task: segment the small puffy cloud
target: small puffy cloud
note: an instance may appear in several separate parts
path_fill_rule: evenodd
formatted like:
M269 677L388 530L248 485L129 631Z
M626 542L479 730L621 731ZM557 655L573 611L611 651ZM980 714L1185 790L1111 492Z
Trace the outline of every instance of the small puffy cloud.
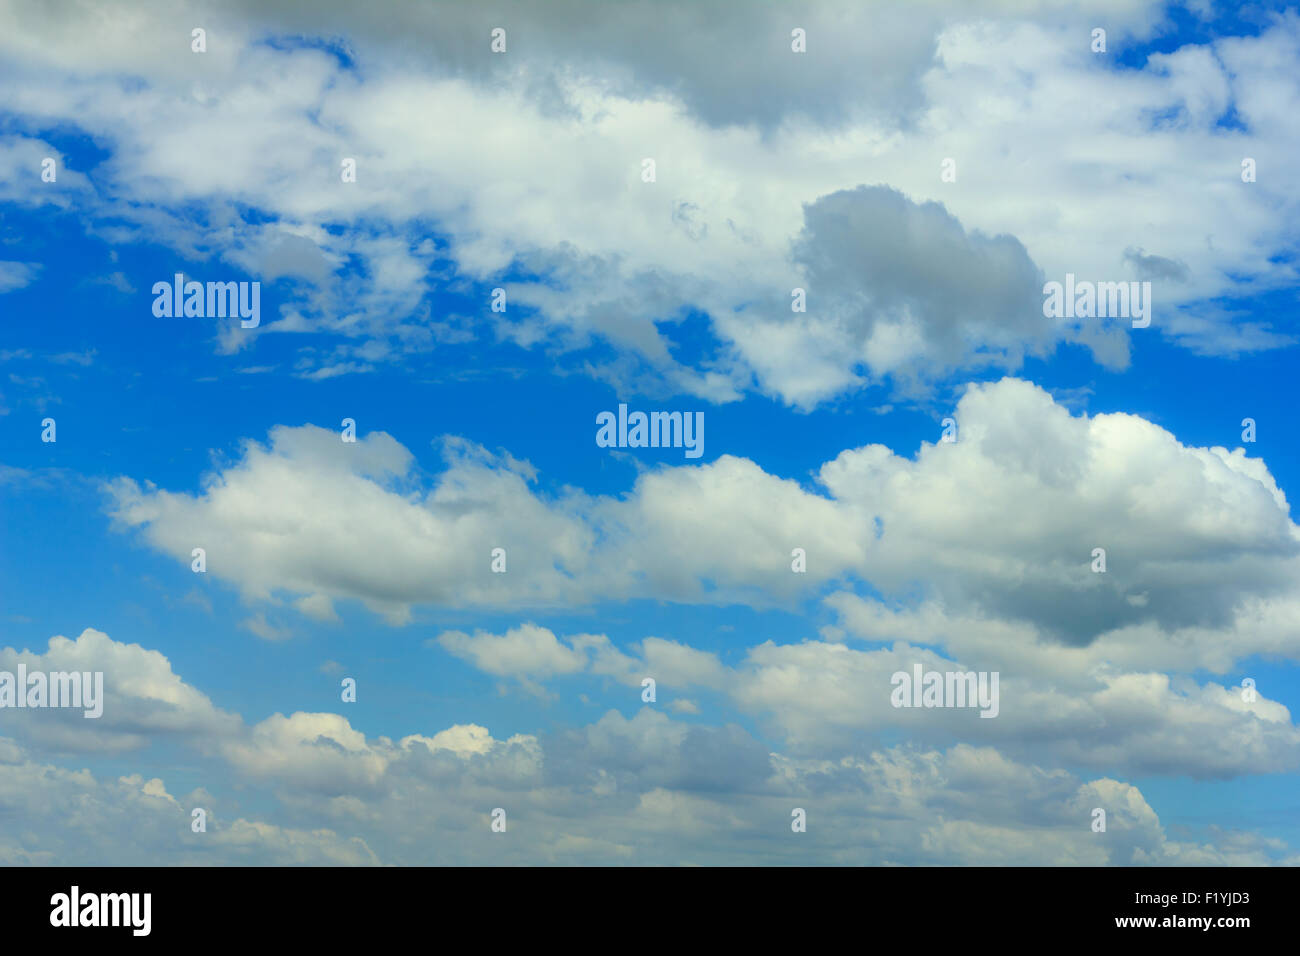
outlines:
M478 669L496 676L545 679L553 676L573 673L582 670L586 664L585 656L573 648L560 643L549 629L526 623L499 636L481 632L472 636L456 631L444 632L436 641L449 652L470 662Z
M678 642L649 636L629 647L631 654L619 649L604 635L580 634L562 640L549 629L528 623L498 635L480 631L471 636L459 631L445 632L432 642L484 672L495 676L513 678L531 689L548 679L582 673L611 678L624 685L640 686L643 679L650 676L663 686L717 687L727 679L726 671L715 653L700 650Z
M218 740L237 732L241 719L216 707L209 698L174 672L168 659L158 651L116 641L101 631L88 628L74 641L62 636L52 637L44 654L0 646L0 671L15 673L19 664L25 665L28 674L59 672L85 674L102 674L102 716L86 719L85 708L56 708L5 710L7 727L22 738L59 752L119 752L144 747L153 736L172 736L197 740Z
M0 294L22 288L32 283L40 272L41 266L37 264L12 261L0 261Z
M287 717L278 713L258 723L239 736L221 742L221 751L224 758L241 773L253 779L274 780L299 788L331 793L364 791L373 787L383 775L393 755L383 739L377 747L368 744L363 734L353 729L344 717L333 714L299 712Z

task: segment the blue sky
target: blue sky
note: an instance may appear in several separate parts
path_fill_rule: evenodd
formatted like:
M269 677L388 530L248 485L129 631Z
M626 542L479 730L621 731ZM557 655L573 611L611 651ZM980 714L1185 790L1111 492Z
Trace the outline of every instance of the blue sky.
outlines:
M1300 483L1293 398L1295 199L1277 159L1294 155L1295 130L1275 124L1299 98L1300 15L1285 8L1114 3L1099 12L1067 3L979 17L964 5L884 10L869 42L863 16L837 3L808 7L809 49L790 71L785 12L701 24L684 5L664 4L658 60L638 47L636 22L581 3L545 15L444 6L438 26L384 7L369 21L328 4L313 23L277 7L210 14L145 6L77 37L52 13L3 5L0 87L0 268L5 334L0 346L0 670L27 651L106 670L104 724L0 710L0 738L13 745L0 804L22 827L0 841L4 862L312 862L1295 863L1300 536L1287 501ZM1000 719L955 710L922 722L888 705L890 672L916 659L1003 674ZM1048 320L1039 285L1069 271L1097 281L1153 281L1152 327ZM261 281L261 324L153 316L151 286L180 272L199 281ZM597 447L595 416L618 408L704 412L705 450ZM79 843L57 830L80 767L100 782ZM852 48L839 34L895 50L864 90L845 84ZM724 44L770 43L734 84L719 82ZM498 805L520 821L493 845L487 815ZM512 43L495 61L486 38L496 16ZM792 835L788 808L808 806L810 831ZM809 574L792 576L789 549L807 547ZM808 314L788 312L792 286L808 288ZM338 181L342 156L359 156L357 183ZM191 572L189 547L209 548L209 571ZM196 805L213 814L209 834L187 826ZM1109 549L1105 579L1087 567L1095 546ZM208 51L192 52L189 29L206 22ZM642 702L639 678L658 675L658 700ZM1259 157L1258 181L1241 182L1241 157ZM511 570L494 577L488 554L501 545ZM958 443L939 443L943 418L956 415ZM1110 831L1090 831L1093 806L1107 807ZM358 445L337 440L343 418L356 419ZM58 181L40 181L42 156L57 156ZM1107 53L1087 49L1096 25L1108 28ZM642 156L657 156L658 181L640 180ZM1246 676L1265 703L1238 706ZM357 702L340 701L341 678L357 679ZM695 42L719 54L682 66ZM944 156L957 158L956 183L939 178ZM44 417L57 420L57 443L40 441Z

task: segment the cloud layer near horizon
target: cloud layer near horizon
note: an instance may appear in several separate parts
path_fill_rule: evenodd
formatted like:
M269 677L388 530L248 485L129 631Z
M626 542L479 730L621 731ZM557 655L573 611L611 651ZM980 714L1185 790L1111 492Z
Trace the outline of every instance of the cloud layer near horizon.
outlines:
M1202 842L1170 839L1137 788L1106 777L1089 780L1008 759L992 746L955 745L941 750L909 745L794 757L771 751L739 727L680 723L650 706L628 718L613 709L590 725L545 735L495 739L484 726L465 724L400 739L368 738L334 713L275 714L250 726L238 719L189 742L192 759L217 759L244 787L274 793L275 817L292 817L295 826L246 817L231 800L200 788L176 798L162 779L128 775L116 779L41 763L40 750L0 737L0 803L22 811L28 829L0 835L0 859L8 864L117 865L136 863L343 865L386 863L737 863L755 856L788 863L1250 865L1300 862L1283 844L1244 832L1214 831ZM170 675L165 657L89 629L74 641L51 638L49 664L101 664L112 692L106 714L154 698L155 686L138 682L138 659L153 659ZM206 696L173 677L173 724L217 711ZM795 806L808 812L809 832L794 836L788 824ZM191 811L198 806L208 811L208 833L190 832ZM495 835L488 826L494 807L507 809L507 833ZM1094 807L1107 809L1108 830L1098 835L1090 827ZM168 733L157 724L139 744L159 746ZM94 750L93 728L81 749ZM417 830L431 840L411 841Z

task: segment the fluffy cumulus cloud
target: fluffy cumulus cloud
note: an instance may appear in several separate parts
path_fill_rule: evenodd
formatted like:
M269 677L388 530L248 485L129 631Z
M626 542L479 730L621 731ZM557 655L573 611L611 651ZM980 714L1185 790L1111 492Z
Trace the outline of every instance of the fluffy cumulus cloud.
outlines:
M481 333L428 307L432 291L468 295L498 338L560 352L603 346L580 365L611 381L729 401L753 386L801 408L882 381L910 392L951 370L1017 366L1023 356L1077 340L1112 368L1127 363L1129 329L1108 323L1044 320L1039 275L1154 282L1155 334L1213 353L1268 348L1291 341L1263 315L1228 313L1218 299L1293 284L1295 198L1276 175L1241 183L1241 157L1278 170L1300 145L1287 113L1299 95L1300 17L1279 14L1257 34L1155 54L1139 69L1116 70L1090 51L1090 29L1104 19L1114 54L1161 28L1156 4L926 4L891 17L849 3L820 5L796 25L785 11L688 4L441 6L363 17L343 4L311 9L312 30L289 4L252 5L212 19L187 6L0 6L0 54L8 62L6 106L22 123L0 146L20 159L0 185L7 194L44 151L42 131L69 123L112 148L111 159L31 192L66 206L69 189L94 229L118 241L159 240L206 271L292 278L269 290L263 327L221 329L217 348L241 352L275 331L307 334L296 372L312 378L360 372ZM672 326L693 310L706 315L717 348L697 359L673 348ZM486 310L487 290L500 284L510 296L505 314ZM190 30L201 21L209 32L208 53L190 53ZM492 27L507 29L507 53L489 52ZM808 31L808 53L789 51L793 27ZM341 335L345 345L319 349L310 333ZM808 311L791 312L790 290L806 288ZM341 182L341 158L357 160L357 182ZM656 161L655 182L641 181L645 158ZM474 129L474 150L448 130ZM859 82L860 63L872 63L871 83ZM939 178L951 158L957 180Z
M1116 628L1150 621L1166 628L1227 625L1245 597L1292 598L1299 541L1285 498L1262 461L1236 449L1187 447L1162 428L1130 414L1073 417L1036 386L1006 380L995 386L971 388L956 408L957 441L924 446L912 461L878 445L846 451L820 470L821 481L836 500L877 517L881 533L868 559L870 580L890 593L923 579L953 608L974 610L1032 624L1066 641L1083 643ZM1105 574L1094 571L1096 548L1105 549Z
M1129 414L1072 415L1037 386L1011 379L969 388L954 410L958 441L926 443L909 459L879 444L846 450L820 468L813 487L768 473L750 460L727 455L709 464L648 470L622 497L540 492L532 466L459 440L445 442L446 467L431 483L417 472L414 456L388 434L374 433L351 445L319 427L275 428L267 447L250 441L240 460L208 476L199 494L164 491L123 477L109 486L112 513L122 526L138 528L154 546L186 563L200 542L208 551L208 571L258 600L299 599L318 617L337 599L354 598L402 622L419 603L506 608L644 597L690 602L769 605L815 595L827 586L870 587L894 604L857 606L856 621L874 617L875 635L945 627L934 616L1001 622L1022 640L1084 646L1100 640L1123 643L1151 634L1185 659L1201 646L1203 663L1222 669L1233 657L1261 651L1295 656L1296 577L1300 539L1284 496L1263 462L1238 449L1190 447L1154 423ZM488 552L505 547L509 573L493 574ZM806 574L789 572L794 547L808 554ZM1231 635L1227 652L1210 647L1212 634ZM533 646L521 635L506 654ZM571 666L558 651L552 667Z
M50 639L45 654L0 646L0 671L15 674L22 665L28 674L80 674L84 685L82 692L98 696L94 707L64 707L33 710L5 709L5 734L40 744L49 751L78 753L130 751L144 746L155 736L186 738L198 742L224 737L237 729L239 718L216 707L209 698L176 675L164 654L135 645L116 642L103 632L87 628L75 641L59 635ZM92 709L101 711L98 717L85 716ZM102 675L102 697L100 691L96 674Z

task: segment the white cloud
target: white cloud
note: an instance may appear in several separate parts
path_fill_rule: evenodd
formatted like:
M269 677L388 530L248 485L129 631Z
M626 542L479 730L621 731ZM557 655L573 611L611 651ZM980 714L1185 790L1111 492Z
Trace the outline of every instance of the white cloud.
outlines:
M545 678L580 671L587 661L583 655L559 642L550 630L526 623L499 636L478 632L472 637L460 631L445 632L436 640L448 651L471 662L478 669L494 675Z
M31 284L39 273L41 266L37 264L9 261L0 261L0 294L16 290Z

